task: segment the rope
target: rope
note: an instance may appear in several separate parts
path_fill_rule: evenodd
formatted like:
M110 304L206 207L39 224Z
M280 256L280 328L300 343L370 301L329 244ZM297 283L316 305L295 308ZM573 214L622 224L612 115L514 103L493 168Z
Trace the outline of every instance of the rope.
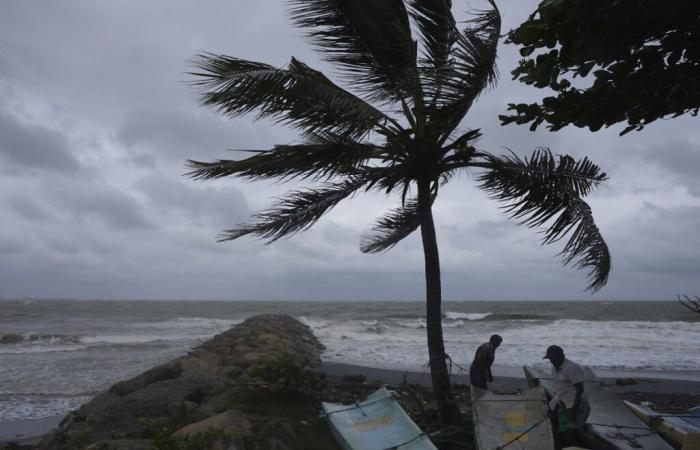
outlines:
M655 431L648 427L642 427L630 426L622 425L610 424L594 423L588 422L585 424L590 425L599 426L604 427L624 429L632 429L637 430L650 431L655 434Z
M450 366L449 370L451 375L453 365L457 367L460 371L456 374L458 375L461 373L468 374L466 373L470 372L460 365L454 362L450 356L451 355L445 354L446 359L449 361Z
M381 450L395 450L416 440L424 436L428 436L433 434L437 434L437 432L431 433L423 432L406 441L402 443L395 445L396 446L387 447Z
M479 403L505 402L521 403L524 402L531 402L546 403L546 402L540 399L519 399L515 398L517 399L503 399L481 400L473 400L466 403L472 404Z
M643 446L639 443L637 439L648 436L658 434L656 431L651 429L647 427L641 427L621 425L615 425L596 423L587 423L587 425L591 425L596 426L613 428L617 429L617 433L612 435L606 433L606 436L610 437L614 439L623 439L629 442L629 445L634 448L643 448ZM634 434L628 435L622 432L622 429L642 430L648 432L641 434Z
M649 417L654 418L664 418L668 417L669 418L692 418L697 419L700 417L696 415L688 415L674 414L670 413L666 414L655 413L655 414L649 416Z
M340 409L326 413L320 415L319 418L324 418L336 413L352 410L358 409L366 415L362 409L363 406L365 406L383 401L387 399L395 400L391 396L387 396L367 402L366 401L361 404L356 400L355 405L347 408Z

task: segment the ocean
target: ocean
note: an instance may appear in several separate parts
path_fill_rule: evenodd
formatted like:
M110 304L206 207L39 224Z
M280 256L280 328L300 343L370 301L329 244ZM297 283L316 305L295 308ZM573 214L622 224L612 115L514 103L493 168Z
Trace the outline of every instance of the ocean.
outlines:
M325 346L324 361L377 367L426 371L427 358L424 304L420 302L292 302L120 301L29 300L0 300L0 422L47 417L66 413L118 381L134 376L151 367L183 354L192 347L255 314L268 313L286 313L309 325ZM524 364L541 363L546 346L555 343L562 346L570 359L597 369L625 371L660 371L683 374L700 372L700 315L688 311L676 302L532 302L444 302L443 321L446 350L455 363L454 372L468 366L476 347L495 332L505 339L496 356L496 375L515 370Z

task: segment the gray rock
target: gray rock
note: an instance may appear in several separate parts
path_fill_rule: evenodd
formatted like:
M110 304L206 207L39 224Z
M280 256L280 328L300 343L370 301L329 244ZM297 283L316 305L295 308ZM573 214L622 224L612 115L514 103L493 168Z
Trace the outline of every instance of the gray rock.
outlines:
M23 339L22 335L17 334L9 333L11 334L6 334L1 336L0 339L0 344L12 344L21 342Z
M102 448L106 448L110 450L152 450L152 441L148 439L111 439L107 440L99 441L85 448L85 450L99 450Z
M284 418L269 418L256 432L257 435L265 438L268 443L272 441L277 441L291 448L295 447L298 440L298 438L289 420Z
M262 315L252 317L240 324L216 336L190 351L186 355L151 369L129 380L119 382L84 405L79 410L68 415L57 432L46 437L40 445L40 449L68 449L68 434L85 433L91 442L108 441L128 442L125 438L141 438L145 429L142 419L167 422L177 416L179 404L184 406L193 419L207 417L198 423L202 426L229 416L222 416L219 410L241 402L255 403L262 391L255 381L250 379L246 371L252 365L266 361L274 361L285 355L312 366L320 361L320 353L323 347L307 326L287 315ZM297 439L290 424L281 419L264 419L260 432L262 437L276 440L285 445ZM229 448L234 441L220 442L222 450L242 450L242 442L235 443L239 447Z
M212 430L220 430L224 435L231 436L242 436L250 434L252 430L252 426L247 417L237 410L230 410L220 414L216 415L195 423L189 424L175 432L173 436L181 437L188 436L199 433Z
M177 378L182 371L179 358L157 367L150 369L142 374L129 380L118 383L111 387L109 392L121 395L126 395L136 390L141 389L150 384L165 380Z

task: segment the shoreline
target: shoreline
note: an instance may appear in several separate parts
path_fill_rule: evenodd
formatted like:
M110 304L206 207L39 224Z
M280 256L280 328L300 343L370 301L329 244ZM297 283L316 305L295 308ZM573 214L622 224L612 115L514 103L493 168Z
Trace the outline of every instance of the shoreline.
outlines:
M693 372L685 372L633 371L595 370L607 387L620 397L630 399L637 402L648 399L665 407L677 405L679 398L687 398L689 402L696 402L700 405L700 376ZM341 379L345 376L365 376L367 383L394 385L401 384L405 375L408 384L418 384L430 387L430 373L390 368L371 367L335 362L322 362L317 371ZM37 443L43 436L56 429L66 414L36 419L24 419L7 422L0 422L0 446L12 442L22 445L32 445ZM494 366L494 381L488 387L495 392L514 392L527 388L527 383L521 369L519 377L516 368ZM466 373L452 376L453 383L468 385L470 380ZM633 379L635 383L619 385L615 382L619 379L628 380Z
M21 445L34 445L38 444L42 437L56 429L67 413L60 415L52 416L36 419L24 419L7 422L0 422L0 445L6 444L12 442Z

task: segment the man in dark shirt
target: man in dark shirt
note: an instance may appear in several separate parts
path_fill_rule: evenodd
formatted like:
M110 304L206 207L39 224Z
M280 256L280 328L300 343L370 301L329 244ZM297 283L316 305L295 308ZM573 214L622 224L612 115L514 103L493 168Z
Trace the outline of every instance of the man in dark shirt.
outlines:
M483 389L487 389L487 382L493 382L493 376L491 371L491 367L495 358L495 352L502 342L502 337L495 334L490 337L489 342L483 343L477 348L474 359L470 367L470 381L473 386Z

